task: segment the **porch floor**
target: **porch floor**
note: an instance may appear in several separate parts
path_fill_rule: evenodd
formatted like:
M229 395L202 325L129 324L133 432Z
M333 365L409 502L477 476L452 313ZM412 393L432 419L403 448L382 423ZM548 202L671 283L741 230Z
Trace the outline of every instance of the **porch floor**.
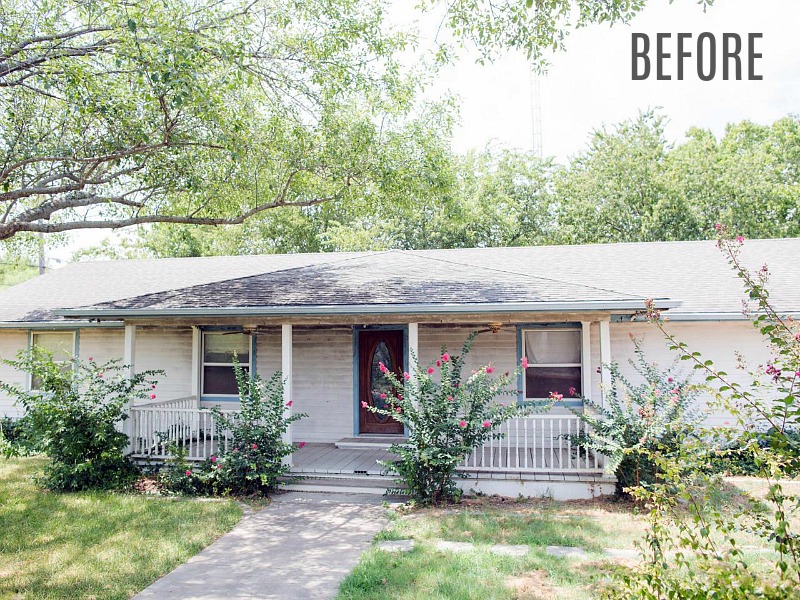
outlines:
M304 447L296 450L292 453L292 472L306 474L340 474L381 475L383 468L376 462L380 460L393 460L397 457L383 448L353 449L346 449L338 448L332 443L307 443Z

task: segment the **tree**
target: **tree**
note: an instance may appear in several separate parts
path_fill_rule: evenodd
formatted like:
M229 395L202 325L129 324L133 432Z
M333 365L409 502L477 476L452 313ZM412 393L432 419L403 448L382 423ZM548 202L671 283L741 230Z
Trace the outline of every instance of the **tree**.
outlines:
M430 10L443 7L442 21L462 44L469 44L477 48L485 59L490 59L503 51L518 50L525 52L528 58L539 65L545 64L544 53L549 50L563 50L566 38L572 29L577 29L592 24L626 24L645 7L647 0L421 0L420 4L423 9ZM704 11L714 0L698 0Z
M382 178L388 168L379 149L392 136L404 138L405 117L413 107L413 92L420 80L402 75L392 55L408 43L408 36L382 32L382 7L376 2L298 0L290 3L277 0L138 0L123 3L118 0L9 0L0 10L0 241L24 232L56 232L87 228L115 228L144 223L224 224L241 222L268 209L285 206L308 207L333 199L346 199L351 190Z

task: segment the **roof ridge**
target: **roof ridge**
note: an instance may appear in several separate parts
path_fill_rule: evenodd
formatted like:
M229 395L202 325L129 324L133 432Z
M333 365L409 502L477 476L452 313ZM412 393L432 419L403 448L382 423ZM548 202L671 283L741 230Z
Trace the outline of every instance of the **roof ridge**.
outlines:
M489 270L510 275L516 275L538 280L553 282L564 285L578 286L587 289L619 294L635 299L643 298L646 296L631 294L617 290L598 287L575 282L564 281L559 279L549 278L522 272L508 270L465 262L461 262L435 257L417 255L428 260L469 267ZM400 250L400 252L409 253L415 251L410 251Z

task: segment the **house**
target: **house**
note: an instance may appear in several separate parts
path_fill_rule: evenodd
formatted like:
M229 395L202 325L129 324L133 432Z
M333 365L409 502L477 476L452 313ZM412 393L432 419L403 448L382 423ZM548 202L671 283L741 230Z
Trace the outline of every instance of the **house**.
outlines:
M572 388L601 402L611 360L626 365L634 350L630 335L643 340L647 357L669 367L673 358L657 329L640 318L648 298L670 315L669 328L681 339L735 375L738 350L755 365L768 359L764 342L742 314L743 286L712 241L683 242L194 258L76 263L0 292L0 357L7 358L36 343L63 357L121 358L135 370L165 369L154 402L131 407L126 425L135 458L156 459L165 456L164 437L187 444L192 459L204 458L227 442L216 438L210 414L200 409L216 405L235 411L238 403L231 359L233 351L249 371L267 376L281 369L292 409L310 415L291 426L290 440L307 443L292 456L294 471L313 478L302 481L303 489L320 489L344 479L352 490L386 486L375 459L387 458L386 445L404 435L401 425L363 410L360 402L378 402L371 392L378 360L394 368L409 369L411 355L425 364L435 359L443 346L456 353L471 330L481 330L466 369L490 363L498 370L512 370L525 355L530 365L519 381L518 400L522 402ZM563 434L579 432L581 422L568 408L580 410L579 402L566 396L547 413L516 419L503 426L504 436L465 459L463 487L491 493L583 497L611 490L614 483L603 472L603 458L572 447ZM800 239L747 240L741 254L750 267L770 266L772 299L780 311L800 315ZM2 364L1 380L27 385L20 374ZM0 397L0 414L19 414L8 398ZM725 415L708 413L709 423L724 421Z

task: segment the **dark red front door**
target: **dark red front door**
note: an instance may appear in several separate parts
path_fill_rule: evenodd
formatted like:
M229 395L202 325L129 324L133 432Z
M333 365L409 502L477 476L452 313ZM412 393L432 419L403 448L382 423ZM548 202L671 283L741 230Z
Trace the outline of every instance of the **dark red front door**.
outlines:
M359 433L394 434L403 434L403 425L391 417L376 414L363 408L362 402L366 402L368 405L382 407L388 404L381 397L381 393L388 395L394 392L378 367L381 362L389 369L400 377L403 371L403 330L368 330L358 332L359 362Z

